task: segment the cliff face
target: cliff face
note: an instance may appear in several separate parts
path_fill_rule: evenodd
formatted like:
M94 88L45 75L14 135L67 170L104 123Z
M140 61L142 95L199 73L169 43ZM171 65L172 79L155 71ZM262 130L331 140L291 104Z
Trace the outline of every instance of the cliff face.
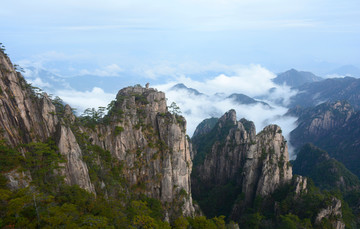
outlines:
M283 136L282 136L280 127L275 125L271 125L264 128L256 137L256 143L246 154L246 162L244 166L244 177L242 185L244 187L245 201L249 200L256 195L264 196L270 194L280 185L291 181L292 177L292 169L289 160L289 156L286 142Z
M156 198L167 204L171 213L171 203L179 202L182 207L182 212L186 215L192 215L194 211L191 195L190 175L192 168L192 162L190 156L189 143L186 137L186 120L182 117L168 112L164 93L151 88L148 89L138 86L125 88L119 91L116 100L113 104L108 116L105 117L108 123L96 126L95 130L87 129L86 132L90 134L90 138L93 143L100 146L109 151L120 161L124 162L125 177L129 181L130 185L139 187L139 191L150 197Z
M231 110L222 116L213 129L207 134L195 136L193 139L194 148L196 152L194 162L194 170L192 174L192 181L194 193L194 197L201 198L203 192L207 189L212 189L230 183L236 187L238 194L242 192L243 198L243 208L252 204L256 196L264 196L269 194L282 184L290 182L292 178L292 170L289 161L286 142L281 133L280 127L273 125L266 127L263 131L256 135L255 127L253 123L243 119L239 121L236 120L236 114L234 110Z
M46 95L36 94L31 85L27 84L20 73L16 72L8 57L1 53L0 56L0 89L1 95L0 116L0 123L2 130L2 135L13 147L21 143L25 143L36 140L44 140L51 136L55 131L55 127L58 123L58 118L54 115L55 111L55 107Z
M38 89L34 88L26 82L19 72L17 72L7 56L2 53L0 55L0 93L0 124L2 131L1 137L11 146L15 146L32 142L42 142L50 138L58 138L58 144L60 153L68 159L64 166L65 167L63 173L66 183L72 185L77 185L91 192L95 192L90 180L87 167L82 160L81 152L78 148L76 141L73 134L69 128L65 126L63 118L59 115L53 102L45 93L41 93Z
M182 214L190 217L194 212L191 195L190 175L192 166L188 141L185 134L186 122L183 117L169 113L166 104L165 94L152 89L138 87L129 87L119 91L116 100L109 104L111 108L108 115L90 127L73 115L70 107L50 98L44 93L26 83L20 73L16 72L8 57L1 52L0 57L0 116L1 136L7 143L13 147L32 142L43 142L50 138L55 140L59 152L66 160L59 172L64 178L65 184L76 185L92 193L103 192L107 195L106 187L112 185L104 179L94 179L94 170L91 166L103 167L100 156L92 149L101 148L102 152L109 152L112 160L118 160L116 164L120 166L127 185L121 187L124 192L133 192L145 194L146 196L158 199L163 203L170 217ZM7 177L12 180L23 175L12 171ZM92 155L95 161L85 161ZM22 181L12 182L13 186ZM102 189L96 189L100 185ZM25 148L21 150L25 153Z

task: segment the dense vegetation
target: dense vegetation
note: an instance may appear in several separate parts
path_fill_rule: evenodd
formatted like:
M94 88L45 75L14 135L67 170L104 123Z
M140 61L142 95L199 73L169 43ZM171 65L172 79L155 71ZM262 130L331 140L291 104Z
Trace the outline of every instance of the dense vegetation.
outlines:
M296 160L292 162L293 164L293 173L309 177L314 181L315 185L321 189L336 192L342 197L351 208L356 216L359 216L360 184L358 177L352 173L340 162L329 156L327 152L311 144L305 144L298 153Z
M320 189L335 190L337 189L343 192L346 192L352 190L360 189L360 182L357 176L352 173L341 163L333 158L330 157L327 152L311 144L305 144L298 153L295 161L293 161L293 173L296 174L309 177L313 179L314 182Z
M181 217L170 223L166 222L162 204L158 200L126 191L120 187L126 184L121 175L121 165L114 164L110 154L99 147L94 146L84 158L86 162L93 161L93 157L100 157L101 165L94 164L89 165L92 181L100 178L108 180L106 184L113 183L114 187L107 187L108 193L97 186L98 195L96 196L76 186L69 186L64 184L63 179L57 172L64 160L50 138L46 143L32 143L22 146L28 150L24 158L19 151L9 148L3 141L0 147L0 166L1 171L0 182L0 227L15 228L185 228L189 227L196 228L225 228L225 223L223 217L217 217L210 219L203 217L187 218ZM9 189L8 180L5 175L14 170L18 172L30 172L32 178L31 185L14 191Z

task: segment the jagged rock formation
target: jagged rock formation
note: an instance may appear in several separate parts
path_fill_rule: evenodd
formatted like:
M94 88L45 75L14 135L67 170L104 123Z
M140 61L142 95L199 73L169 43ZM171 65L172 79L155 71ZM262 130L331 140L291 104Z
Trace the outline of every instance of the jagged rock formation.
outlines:
M360 148L360 129L356 127L360 126L360 112L355 110L349 103L342 101L321 104L313 108L303 109L298 108L289 111L289 113L299 116L297 122L298 126L290 134L291 143L295 148L300 149L305 143L311 143L320 148L328 152L330 156L341 162L352 172L359 177L360 175L360 167L358 166L360 161L360 156L359 152Z
M148 196L159 199L164 203L168 203L169 211L171 211L171 204L177 202L182 202L182 212L186 215L192 215L194 211L191 195L190 175L192 168L192 163L190 155L189 143L186 137L186 120L182 117L168 112L164 93L151 88L147 88L137 87L128 87L120 90L113 105L108 115L109 123L97 126L94 132L90 129L86 130L94 144L98 145L109 151L121 161L125 161L124 166L125 175L131 186L142 186L142 191Z
M306 177L298 176L294 176L293 183L295 187L295 193L296 197L300 197L302 194L306 194L307 192L307 185L308 181Z
M24 143L37 142L43 142L50 138L54 139L58 147L59 152L66 160L64 167L60 172L65 177L64 182L70 185L77 185L91 193L103 192L107 195L106 187L112 185L106 181L106 177L94 179L94 168L88 166L103 167L100 156L94 151L109 152L110 156L122 170L126 185L120 186L122 192L129 192L141 193L161 201L165 207L169 217L176 217L180 215L191 216L194 212L191 194L190 175L192 168L189 143L186 137L186 122L184 118L168 112L164 93L155 90L151 88L143 88L139 86L125 88L118 93L116 100L111 104L112 108L101 123L96 123L90 127L86 125L73 115L71 108L49 98L45 93L41 93L26 82L20 73L16 72L8 57L4 53L0 53L0 118L1 136L10 146L17 146ZM19 174L9 173L9 179L13 180L14 185ZM84 157L89 158L93 156L94 160L86 161ZM23 182L24 186L29 184Z
M57 117L53 115L55 112L55 107L46 95L36 95L32 87L26 83L20 73L16 72L8 57L0 53L0 93L1 102L0 107L0 123L2 130L2 135L12 146L36 140L44 140L51 136L55 131L55 127L58 122Z
M215 215L224 215L248 228L253 228L260 224L267 228L276 228L283 224L268 219L262 222L260 214L269 214L278 217L292 217L297 214L301 219L309 213L307 208L311 208L312 214L311 218L313 225L328 223L337 228L343 228L345 224L342 218L341 201L333 196L324 195L319 192L314 192L315 186L305 177L292 175L292 166L290 165L286 141L282 135L281 129L276 125L270 125L264 128L260 133L256 134L254 123L243 119L237 122L235 110L231 110L220 118L213 128L209 130L210 121L206 120L197 128L197 134L192 139L195 154L192 181L193 196L208 217ZM301 227L301 221L298 217L293 223ZM203 132L200 128L205 127Z
M328 207L321 210L316 217L315 222L316 224L320 224L322 219L326 218L329 219L329 218L334 219L336 219L331 222L332 227L336 229L343 229L345 228L345 224L340 220L342 217L342 213L341 209L342 205L341 201L339 199L333 198L331 201L331 205L328 206Z
M268 126L257 135L253 123L244 119L237 121L235 110L231 110L219 119L215 126L209 133L195 136L193 140L194 149L196 152L194 160L194 169L192 175L193 192L195 198L199 198L205 190L210 190L220 186L232 183L236 188L237 194L243 193L243 198L242 207L236 207L237 213L233 214L234 218L247 206L252 204L256 196L264 196L269 194L282 184L290 182L292 178L292 171L289 161L286 142L281 133L280 127L273 125Z
M5 139L8 144L15 146L35 141L43 142L51 137L60 136L60 141L58 141L60 153L69 159L65 165L65 171L63 172L66 177L65 181L71 185L75 184L91 192L95 192L89 177L87 166L81 159L81 152L73 146L76 142L74 136L69 128L64 126L62 118L57 115L57 110L51 99L45 93L41 93L26 82L20 73L15 71L14 67L7 56L2 53L0 55L0 93L0 124L2 131L1 137ZM63 143L68 141L68 145Z

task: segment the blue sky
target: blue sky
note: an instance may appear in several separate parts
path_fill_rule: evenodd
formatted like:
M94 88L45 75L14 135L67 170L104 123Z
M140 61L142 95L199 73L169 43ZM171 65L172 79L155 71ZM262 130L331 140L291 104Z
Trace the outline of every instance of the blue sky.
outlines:
M350 64L360 67L360 3L356 0L347 0L343 1L323 0L314 1L270 0L158 0L152 1L126 0L122 1L110 0L99 1L71 0L52 1L38 0L2 0L0 14L1 39L14 62L38 64L55 71L62 75L72 76L89 72L120 76L130 72L141 77L156 78L175 72L184 72L191 73L192 69L185 69L184 65L195 66L207 66L208 70L218 70L214 64L223 65L238 65L259 64L275 72L281 72L293 67L322 74L341 65Z

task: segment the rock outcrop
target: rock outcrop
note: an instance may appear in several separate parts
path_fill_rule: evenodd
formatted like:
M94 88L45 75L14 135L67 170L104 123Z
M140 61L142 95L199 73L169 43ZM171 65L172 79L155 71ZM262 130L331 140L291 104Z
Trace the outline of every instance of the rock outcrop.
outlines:
M165 94L154 89L136 86L134 87L128 87L120 90L107 117L109 124L98 125L94 131L87 129L86 132L90 133L90 137L94 144L98 145L109 151L120 161L124 161L125 170L125 175L131 186L138 186L143 188L139 191L145 193L148 197L156 198L169 205L170 214L172 210L171 204L179 201L184 215L193 215L194 209L192 202L190 176L192 168L192 164L188 139L186 137L186 120L181 116L168 112L166 102Z
M331 222L332 228L339 229L343 229L345 228L345 224L340 220L342 217L342 212L341 210L342 204L340 200L336 198L333 198L330 205L320 211L317 215L315 221L316 224L320 224L322 220L322 219L326 218L327 219L333 219Z
M239 193L243 193L242 207L237 207L235 212L233 212L233 218L236 218L246 206L250 206L253 202L256 196L265 196L271 193L278 187L283 184L290 182L292 178L292 170L289 159L286 142L281 133L280 127L273 125L265 127L263 131L256 135L255 127L253 123L244 119L237 121L235 110L231 110L219 119L215 126L209 133L194 137L193 142L196 153L194 161L194 168L192 176L192 182L195 196L200 198L204 190L227 184L232 183L239 189Z
M0 53L0 118L1 138L5 140L7 144L13 147L32 142L43 142L50 138L56 139L61 154L68 159L65 166L67 168L62 172L66 177L65 181L70 185L78 185L82 188L94 193L94 189L87 171L87 166L82 160L82 155L80 150L76 146L76 141L72 132L64 123L63 116L54 104L51 98L45 93L27 83L21 74L16 71L10 60L4 53ZM25 149L20 149L24 152Z

